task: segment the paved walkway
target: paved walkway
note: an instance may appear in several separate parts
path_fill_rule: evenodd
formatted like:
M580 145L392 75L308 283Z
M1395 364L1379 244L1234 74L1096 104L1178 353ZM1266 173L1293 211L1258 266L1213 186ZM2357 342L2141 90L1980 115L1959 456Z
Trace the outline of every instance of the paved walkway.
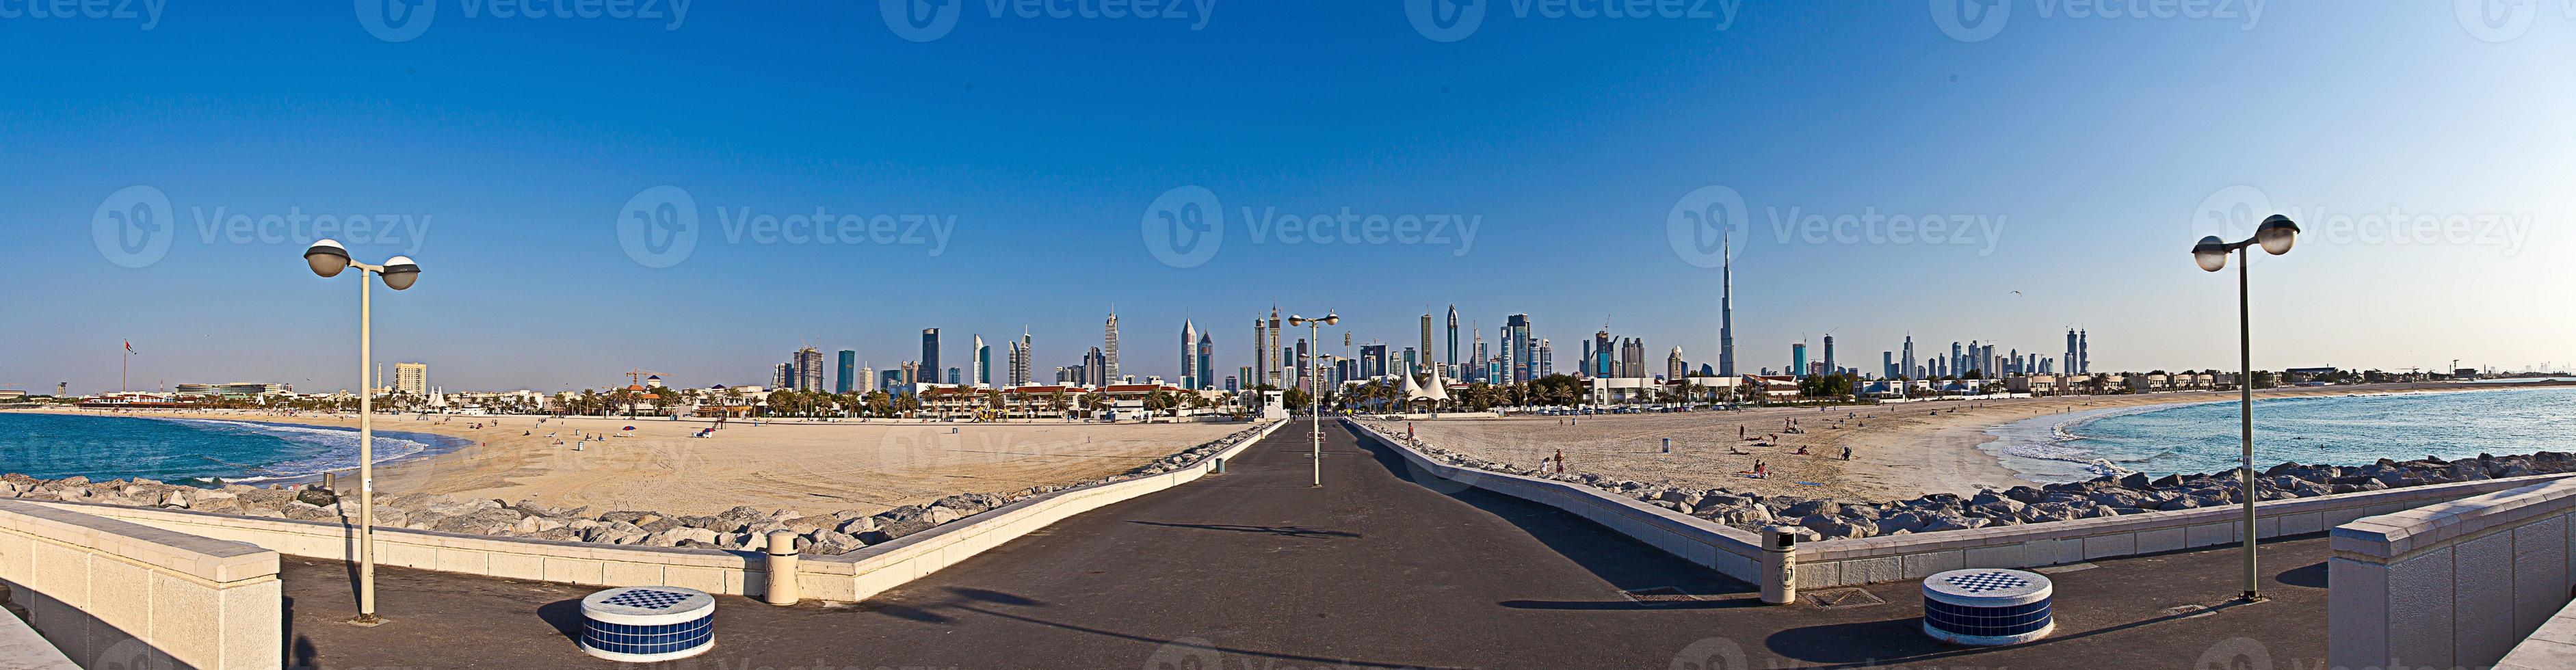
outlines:
M1402 460L1328 423L1324 488L1311 488L1304 426L1285 428L1229 465L1232 472L1077 517L859 605L780 608L730 596L719 602L718 649L678 668L1302 668L1306 667L1713 668L1829 666L2183 668L2214 648L2259 649L2279 664L2323 657L2325 547L2321 537L2290 541L2269 548L2270 603L2203 611L2238 591L2233 550L2123 559L2057 575L2059 634L2051 641L1998 651L1946 649L1919 634L1920 601L1915 582L1867 586L1885 605L1761 607L1747 585L1688 564L1558 510L1484 492L1414 484ZM290 663L326 667L619 667L582 656L571 643L578 598L592 589L387 568L379 571L380 610L394 623L366 630L337 623L354 613L342 564L290 558L286 570ZM1683 597L1632 599L1623 591L1679 592Z

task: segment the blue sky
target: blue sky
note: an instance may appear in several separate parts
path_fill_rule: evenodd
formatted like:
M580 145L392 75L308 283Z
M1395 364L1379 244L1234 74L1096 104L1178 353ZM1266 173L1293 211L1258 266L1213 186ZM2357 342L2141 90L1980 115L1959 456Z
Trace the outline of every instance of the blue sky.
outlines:
M1975 338L2054 354L2068 325L2091 331L2097 370L2228 366L2234 361L2233 278L2197 271L2186 254L2213 209L2292 213L2312 230L2295 253L2255 263L2257 364L2402 368L2576 361L2569 232L2576 18L2557 1L2493 30L2462 21L2448 2L2227 5L2235 17L2109 18L2057 1L2013 1L1992 34L1944 31L1940 3L1706 3L1710 18L1549 18L1547 6L1492 2L1462 39L1409 21L1404 3L1237 3L1220 0L1200 19L1026 18L974 1L935 40L906 40L871 3L692 4L683 19L500 18L486 1L435 0L424 31L381 40L349 6L164 6L157 18L40 18L0 1L0 225L16 233L0 254L13 284L0 383L114 389L119 339L136 342L136 382L283 380L310 392L352 384L355 280L313 278L295 259L313 229L257 228L258 217L298 214L394 221L391 231L334 231L365 258L412 254L428 269L413 291L376 294L380 359L431 362L434 381L452 388L572 388L616 383L633 366L663 371L677 384L757 383L796 346L853 350L882 368L917 355L919 328L998 341L1028 326L1041 370L1076 363L1113 303L1123 317L1128 371L1172 375L1184 314L1215 335L1221 372L1246 362L1246 320L1269 309L1340 312L1360 340L1412 341L1419 314L1453 305L1491 331L1509 313L1530 312L1570 369L1580 340L1601 327L1714 361L1718 277L1670 239L1676 209L1712 184L1741 195L1737 352L1746 369L1784 365L1790 342L1830 332L1865 370L1909 331L1927 348ZM1158 257L1148 213L1168 191L1212 196L1224 233L1206 259ZM659 211L666 185L688 195L698 234L683 256L629 253L619 223ZM1299 244L1282 237L1278 217L1466 221L1421 241L1393 234ZM167 249L135 256L95 236L140 201L166 225ZM744 220L820 209L860 234L770 240ZM1939 239L1833 224L1842 215L1939 220ZM222 224L236 213L255 226L236 238Z

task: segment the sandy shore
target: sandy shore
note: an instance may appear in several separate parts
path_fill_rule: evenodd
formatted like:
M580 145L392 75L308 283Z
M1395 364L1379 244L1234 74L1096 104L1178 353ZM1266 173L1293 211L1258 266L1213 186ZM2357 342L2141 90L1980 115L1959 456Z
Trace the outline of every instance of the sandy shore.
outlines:
M1113 475L1247 427L1238 423L1136 424L942 424L733 422L710 438L691 438L707 422L636 419L501 417L380 415L374 425L380 430L428 433L474 440L475 444L447 453L379 466L378 491L384 494L432 493L515 501L528 498L553 506L707 514L740 505L798 509L810 514L847 509L871 513L961 493L1001 492L1039 485L1067 485ZM153 413L156 417L243 420L354 428L356 417L308 414L291 417L251 412ZM602 441L581 442L576 433L619 435Z
M1978 446L1992 440L1985 432L1992 427L2041 415L2107 408L2234 400L2236 392L2194 392L1966 401L1943 401L1829 408L1780 408L1583 417L1525 417L1421 421L1414 425L1419 436L1433 446L1531 468L1563 449L1568 472L1589 472L1623 479L1764 494L1879 501L1910 498L1929 493L1972 493L1982 488L2032 484ZM2256 393L2260 398L2533 388L2532 384L2465 384L2437 383L2269 389ZM1767 480L1742 477L1759 458L1773 473ZM1662 453L1663 438L1672 438L1672 453ZM1853 449L1853 460L1842 460L1844 447ZM1793 419L1801 433L1784 432ZM1739 427L1751 439L1738 440Z

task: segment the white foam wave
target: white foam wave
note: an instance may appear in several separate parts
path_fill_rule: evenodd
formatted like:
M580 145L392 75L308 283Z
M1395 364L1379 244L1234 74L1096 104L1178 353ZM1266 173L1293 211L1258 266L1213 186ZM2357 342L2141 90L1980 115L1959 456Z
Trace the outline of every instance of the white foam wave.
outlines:
M164 420L190 425L198 429L237 434L266 436L321 447L320 451L309 456L256 467L242 466L245 473L254 473L233 481L249 482L306 477L329 471L353 468L358 464L359 434L353 430L208 419L173 419ZM391 435L379 430L374 439L373 454L375 462L380 464L424 453L433 446L427 442Z

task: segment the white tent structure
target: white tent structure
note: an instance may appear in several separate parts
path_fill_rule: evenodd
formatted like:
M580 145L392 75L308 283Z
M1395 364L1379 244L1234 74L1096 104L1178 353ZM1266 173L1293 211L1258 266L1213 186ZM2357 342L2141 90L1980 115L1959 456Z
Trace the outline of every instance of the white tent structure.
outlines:
M1440 376L1435 366L1431 373L1430 383L1426 385L1417 384L1409 374L1400 374L1403 397L1409 402L1413 400L1427 400L1436 403L1449 401L1450 397L1446 391L1447 384Z

